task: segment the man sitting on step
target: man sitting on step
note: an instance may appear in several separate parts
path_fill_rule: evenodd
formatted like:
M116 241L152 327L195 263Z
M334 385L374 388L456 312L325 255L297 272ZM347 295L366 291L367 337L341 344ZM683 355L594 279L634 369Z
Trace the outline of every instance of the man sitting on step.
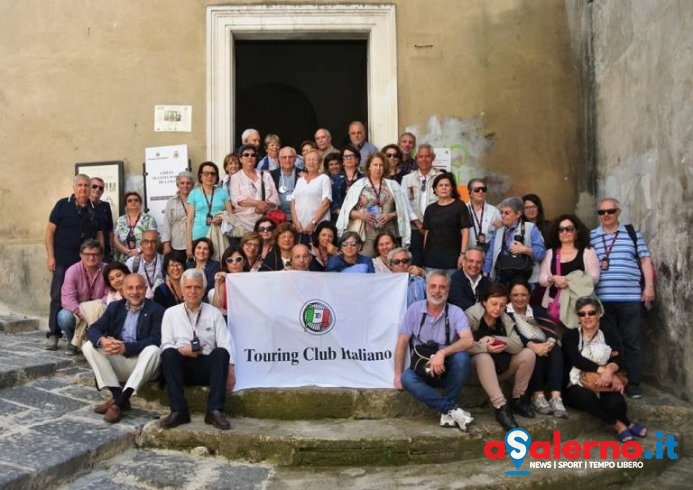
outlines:
M220 311L212 305L202 302L207 287L205 274L200 269L188 269L183 273L181 280L184 302L166 310L162 324L162 342L161 346L162 368L172 412L160 421L160 427L166 429L190 422L190 415L184 392L184 385L201 385L210 387L204 422L222 430L230 430L230 424L223 413L227 390L232 390L235 380L232 353L231 337L224 319Z
M108 388L112 394L112 398L96 407L95 412L104 415L104 420L110 423L115 423L121 420L122 412L130 409L130 398L145 382L155 379L158 375L160 362L159 347L161 336L161 325L164 308L151 300L145 298L146 285L145 280L141 275L132 273L124 277L122 289L125 299L113 302L107 308L103 316L87 330L88 341L82 347L83 354L94 372L98 389ZM125 382L124 388L120 387L120 382Z
M399 390L405 389L415 398L441 413L440 427L456 427L466 432L467 425L473 421L472 415L457 406L459 397L468 375L470 367L470 358L466 351L472 347L473 339L467 317L459 307L447 303L450 286L450 280L443 270L434 270L427 275L426 284L427 299L415 302L409 307L401 324L396 345L394 387ZM423 354L426 347L432 351L425 355L431 360L425 364L425 369L414 369L417 358L416 352ZM404 370L404 362L408 345L412 352L412 362L410 367ZM444 387L443 395L437 391L436 387Z

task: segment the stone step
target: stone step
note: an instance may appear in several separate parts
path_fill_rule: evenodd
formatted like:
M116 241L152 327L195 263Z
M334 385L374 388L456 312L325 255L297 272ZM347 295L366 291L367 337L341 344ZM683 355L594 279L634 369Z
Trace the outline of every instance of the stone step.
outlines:
M226 409L236 416L283 420L339 419L349 418L358 419L384 419L402 417L418 417L428 412L424 405L415 401L408 393L390 389L354 389L342 388L299 387L295 388L249 389L230 394L227 398ZM465 409L486 406L488 398L480 386L467 386L463 392L460 403ZM208 387L186 387L185 391L190 410L201 413L205 411L208 392ZM139 391L140 398L168 407L168 398L165 390L160 389L157 383L151 383Z
M9 333L14 333L36 331L39 329L39 318L31 317L12 313L6 314L0 315L0 332Z
M0 489L50 488L91 470L97 462L109 459L120 453L133 447L136 436L144 425L155 417L156 413L136 408L129 412L120 423L111 425L102 420L102 416L93 413L93 404L104 399L94 388L88 388L55 375L0 391Z
M191 423L169 430L160 429L156 423L147 424L138 440L138 445L149 448L180 450L189 450L198 446L205 446L214 454L233 460L268 463L283 466L330 466L423 464L460 461L482 457L484 444L490 440L504 440L505 432L496 422L490 409L472 409L475 420L467 432L438 427L438 415L430 414L426 419L336 420L281 421L268 419L233 418L231 431L220 431L203 423L203 416L195 414ZM575 412L566 420L545 416L538 416L534 419L516 418L537 440L550 440L555 430L560 430L563 441L576 437L587 431L603 429L603 425L593 417ZM605 430L604 434L610 441L614 436Z
M42 332L34 332L10 335L0 335L0 389L8 388L21 385L39 377L52 375L59 369L75 365L75 358L66 356L63 351L47 351L43 349L43 341L46 335Z
M689 490L693 484L693 460L689 457L684 457L665 469L661 474L654 475L650 474L638 476L634 482L634 486L641 490L657 490L666 489L668 490L681 489Z

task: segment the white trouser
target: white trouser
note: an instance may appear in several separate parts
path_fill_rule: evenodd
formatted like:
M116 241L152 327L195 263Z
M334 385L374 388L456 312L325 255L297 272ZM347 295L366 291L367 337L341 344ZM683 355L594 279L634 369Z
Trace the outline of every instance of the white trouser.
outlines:
M107 355L103 349L94 347L88 340L82 347L83 354L95 374L98 389L100 390L106 387L119 387L121 382L125 382L124 389L130 388L136 392L143 383L155 379L158 375L160 364L159 347L152 345L145 347L138 356L128 357L120 355Z

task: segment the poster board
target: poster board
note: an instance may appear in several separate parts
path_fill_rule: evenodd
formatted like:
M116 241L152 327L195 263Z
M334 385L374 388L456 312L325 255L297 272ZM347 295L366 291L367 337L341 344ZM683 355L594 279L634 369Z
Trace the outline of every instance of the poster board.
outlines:
M155 218L159 230L163 230L163 221L165 208L168 200L176 195L177 189L175 180L179 172L189 169L189 165L187 149L187 145L167 146L145 148L144 178L145 200L145 211Z
M91 178L98 177L103 179L105 188L101 199L109 203L113 216L114 223L121 214L124 189L123 161L104 161L102 162L83 162L75 164L75 175L80 174L86 174Z

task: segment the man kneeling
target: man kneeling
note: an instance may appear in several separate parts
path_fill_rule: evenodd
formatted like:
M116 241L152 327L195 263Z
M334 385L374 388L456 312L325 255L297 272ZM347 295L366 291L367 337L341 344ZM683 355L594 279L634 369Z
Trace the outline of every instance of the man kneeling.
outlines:
M107 308L103 316L96 321L87 331L88 341L82 347L83 354L94 372L98 389L108 388L112 394L112 398L106 402L95 407L94 412L104 415L104 420L110 423L115 423L121 420L122 412L130 409L130 398L144 383L157 377L160 363L159 346L161 338L161 324L164 311L163 307L149 299L145 299L146 286L144 278L138 274L129 274L124 278L122 288L125 299L113 302ZM126 382L123 390L120 385L121 381Z
M184 302L166 310L162 323L162 343L161 347L162 367L171 408L171 413L160 421L160 427L166 429L190 422L190 415L183 387L187 385L201 385L210 387L205 418L205 422L223 430L230 429L230 424L223 413L227 388L231 389L235 382L233 364L230 365L231 355L231 338L221 312L213 306L202 302L206 289L206 277L200 269L188 269L183 273L181 280Z
M467 317L459 307L447 303L450 286L450 280L443 270L434 270L427 275L426 286L427 299L415 302L408 308L400 328L396 347L394 387L399 390L404 389L421 402L441 413L440 427L458 427L464 431L473 420L470 413L458 408L458 400L470 369L470 357L465 351L472 347L473 341ZM422 347L433 347L434 352L430 356L430 361L422 372L415 371L416 351L423 352ZM404 362L408 346L412 347L412 365L404 371ZM443 387L445 392L441 395L435 388Z

